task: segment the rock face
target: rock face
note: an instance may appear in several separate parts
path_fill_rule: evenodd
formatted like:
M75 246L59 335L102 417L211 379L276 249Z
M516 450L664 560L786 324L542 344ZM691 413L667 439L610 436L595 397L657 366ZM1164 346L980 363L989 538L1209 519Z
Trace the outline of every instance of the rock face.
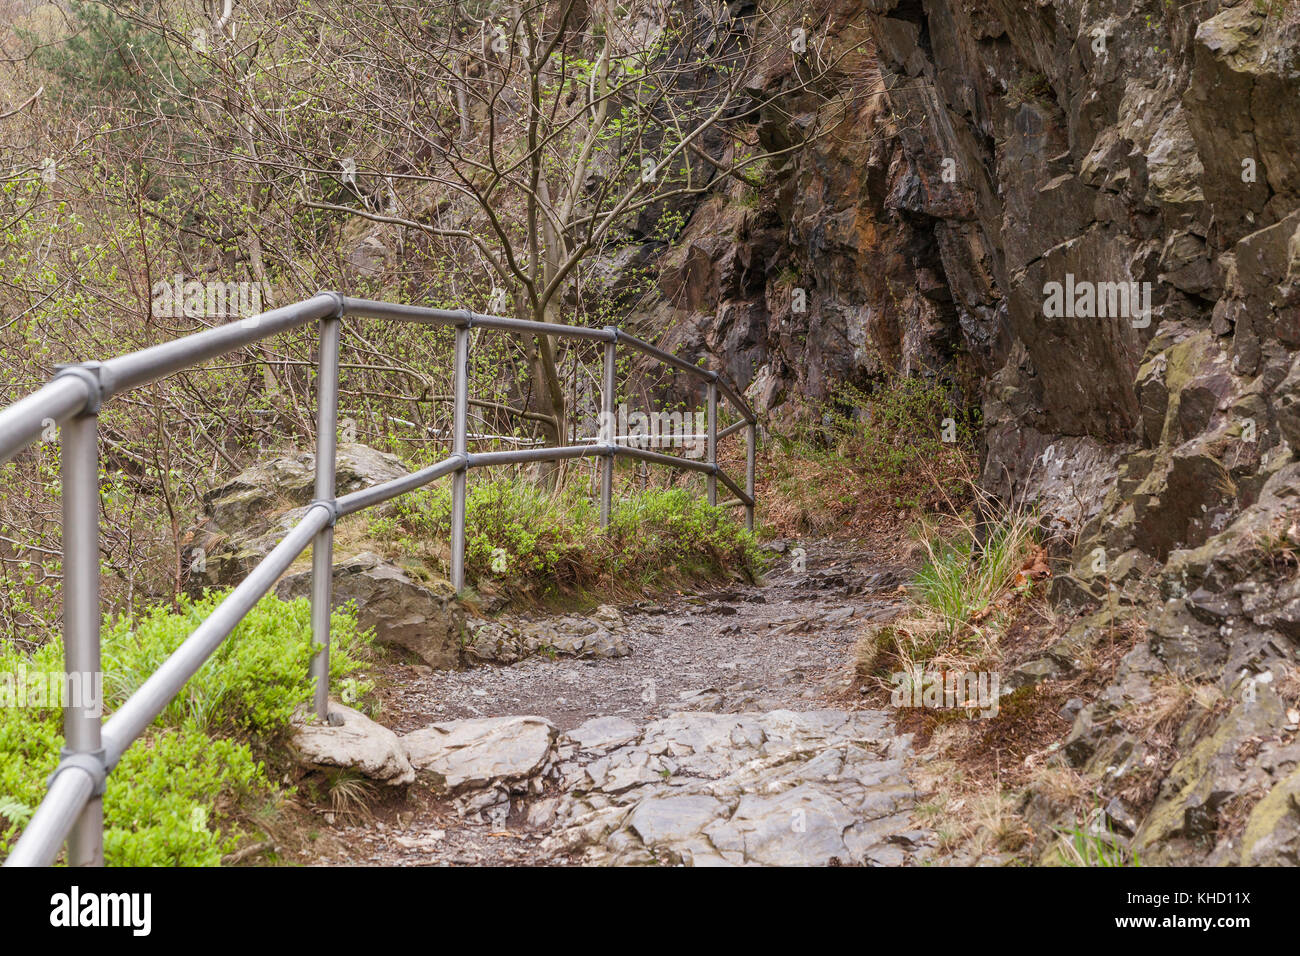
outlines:
M1030 502L1082 532L1053 595L1064 604L1086 610L1105 595L1149 632L1101 701L1080 710L1068 752L1085 773L1153 765L1160 780L1136 839L1153 860L1285 860L1297 821L1289 724L1262 726L1263 695L1241 698L1269 674L1279 705L1297 705L1296 519L1300 512L1300 169L1300 20L1286 6L1246 1L1183 5L1137 0L1122 9L1076 0L837 0L825 7L828 58L870 40L847 58L825 101L800 100L759 116L758 135L770 146L847 115L846 135L825 135L771 171L771 190L758 198L727 190L696 206L676 248L656 265L663 301L637 317L669 347L720 370L779 420L806 397L822 398L840 378L865 383L882 368L945 375L966 400L983 406L983 485L1004 498ZM1198 732L1174 747L1183 762L1175 771L1112 718L1188 679L1214 688L1223 700L1196 704ZM1259 818L1223 795L1243 783L1221 757L1235 747L1262 750L1246 790ZM1039 670L1065 673L1101 629L1084 621L1064 639ZM789 82L781 67L751 84L772 95Z
M1086 523L1056 597L1081 608L1106 595L1148 629L1099 700L1080 710L1063 753L1079 769L1117 791L1156 790L1134 823L1134 844L1149 861L1282 863L1293 859L1300 808L1294 800L1295 733L1286 714L1297 702L1296 563L1290 537L1300 503L1295 421L1300 315L1295 286L1300 206L1297 44L1300 22L1282 10L1251 3L1176 7L1139 0L1121 14L1077 0L1038 3L871 0L868 14L891 107L900 118L884 217L899 216L935 237L934 271L943 278L964 347L980 368L987 435L985 486L1063 510L1071 484L1084 507L1063 514ZM1134 712L1161 701L1176 681L1196 688L1179 737L1165 748L1124 726ZM1072 311L1051 306L1052 283L1079 290ZM1118 292L1137 291L1126 310ZM1086 623L1070 638L1088 643Z

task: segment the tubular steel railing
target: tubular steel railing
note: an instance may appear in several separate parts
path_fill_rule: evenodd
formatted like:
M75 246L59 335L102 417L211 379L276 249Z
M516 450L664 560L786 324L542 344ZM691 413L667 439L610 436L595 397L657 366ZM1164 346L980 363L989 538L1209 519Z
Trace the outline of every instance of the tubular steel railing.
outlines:
M351 298L323 291L310 299L109 360L61 367L50 383L0 412L0 465L39 439L54 423L60 427L63 547L63 623L66 674L100 672L98 411L111 397L280 333L319 322L319 352L314 499L301 520L105 723L82 701L64 702L65 747L42 800L4 865L52 865L66 840L70 865L103 865L103 796L107 777L123 755L304 550L312 545L311 623L315 648L309 675L314 681L314 710L319 718L328 720L329 656L333 529L338 518L366 509L451 474L453 485L450 580L458 593L464 586L466 474L470 468L586 457L601 457L600 520L606 527L611 511L614 458L621 456L706 473L708 501L716 506L718 480L736 496L725 505L744 505L747 529L753 530L756 417L744 400L717 376L613 327L587 328ZM336 498L335 483L341 320L346 316L454 326L454 451L442 462L401 477ZM601 436L590 444L473 454L467 448L469 335L476 328L603 342ZM615 434L616 349L621 344L704 380L707 387L707 439L705 461L681 458L619 443ZM717 441L743 428L747 433L746 487L742 488L717 466ZM718 432L718 394L730 400L743 419Z

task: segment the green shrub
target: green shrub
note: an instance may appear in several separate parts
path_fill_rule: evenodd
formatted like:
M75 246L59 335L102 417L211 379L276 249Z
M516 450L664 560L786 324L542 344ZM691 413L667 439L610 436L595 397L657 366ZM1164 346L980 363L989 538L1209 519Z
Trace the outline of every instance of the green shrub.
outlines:
M218 811L224 803L228 808L254 796L269 797L275 792L262 764L255 759L248 745L225 739L214 739L187 721L180 728L160 730L130 747L111 776L105 796L105 857L108 864L127 866L218 866L222 854L232 851L241 833L232 822L222 826L226 816Z
M307 669L311 657L310 606L306 598L285 603L270 595L261 601L145 734L127 750L109 778L105 801L105 861L114 865L217 865L241 835L234 813L251 801L266 802L278 791L247 742L214 736L216 732L274 736L284 731L294 708L312 698ZM37 707L0 706L0 854L6 854L44 794L46 780L57 764L62 740L60 708L55 703ZM179 610L158 606L133 621L123 618L106 623L103 632L106 714L118 706L179 645L225 596L213 593L198 601L182 600ZM353 614L338 611L332 618L331 681L352 680L372 637L358 630ZM0 674L61 674L63 667L62 646L52 641L27 654L11 642L0 642Z
M159 721L175 728L188 720L205 732L245 732L262 736L276 734L286 726L295 707L311 699L312 690L306 676L313 652L308 599L285 602L269 595L258 604L165 709ZM226 596L218 591L196 601L182 595L177 609L159 605L134 620L123 616L105 626L102 648L107 709L118 707L165 661ZM337 611L331 617L331 683L336 683L359 669L370 645L370 635L358 630L354 614Z
M68 13L76 29L56 43L49 43L41 35L19 28L17 34L33 47L33 61L48 72L56 90L83 109L110 99L136 109L161 109L172 115L176 110L176 94L189 94L196 78L205 71L201 59L193 57L189 43L178 43L114 10L111 3L71 0ZM146 0L145 8L160 6ZM181 33L190 32L178 23Z
M653 584L698 577L721 577L732 571L754 577L762 568L762 559L755 538L722 509L709 506L705 500L685 489L649 490L621 501L612 511L607 544L607 559L614 576Z

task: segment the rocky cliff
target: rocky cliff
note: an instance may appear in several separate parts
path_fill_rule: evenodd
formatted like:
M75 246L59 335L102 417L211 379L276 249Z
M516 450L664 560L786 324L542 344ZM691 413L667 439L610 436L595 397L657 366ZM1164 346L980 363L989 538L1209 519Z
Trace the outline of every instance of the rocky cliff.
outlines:
M1114 825L1154 862L1300 863L1300 744L1296 743L1297 653L1300 648L1300 462L1300 284L1300 14L1291 3L871 0L832 5L836 44L863 49L843 63L842 94L810 115L765 118L758 131L769 140L841 112L814 146L771 174L775 190L751 203L718 197L694 212L681 244L658 273L665 299L646 320L667 329L668 343L712 357L764 408L780 413L795 396L823 396L837 379L865 379L884 367L946 375L983 407L983 483L1005 498L1032 499L1077 531L1053 590L1057 602L1079 614L1045 657L1047 673L1068 674L1121 619L1141 635L1105 692L1078 713L1062 758L1092 782ZM1171 739L1154 739L1132 715L1170 699L1186 701ZM1051 800L1031 794L1029 816L1051 827ZM782 80L775 74L754 81L770 89Z

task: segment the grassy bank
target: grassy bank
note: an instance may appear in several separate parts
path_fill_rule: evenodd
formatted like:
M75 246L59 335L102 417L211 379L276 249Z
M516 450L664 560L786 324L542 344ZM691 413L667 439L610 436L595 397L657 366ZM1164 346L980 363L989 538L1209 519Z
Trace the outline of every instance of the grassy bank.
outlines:
M598 591L602 600L729 579L755 580L764 565L756 540L731 513L708 505L696 490L682 486L622 492L615 502L608 530L600 527L598 505L587 496L585 488L570 485L551 492L525 481L494 479L470 484L466 504L466 576L470 586L498 590L517 597L547 601L581 598ZM445 572L450 534L451 492L444 484L398 498L389 514L368 520L364 534L389 556L425 567L432 574Z
M869 392L843 383L829 400L815 407L811 418L774 435L763 453L761 492L765 522L779 535L863 534L885 528L897 533L899 511L912 514L942 510L950 513L965 501L976 468L972 424L953 404L943 384L914 377L897 376L876 384Z
M1130 629L1117 629L1107 654L1082 654L1060 674L1050 662L1053 646L1064 639L1067 626L1046 598L1051 570L1041 525L1031 512L1014 509L982 529L969 516L922 521L915 531L921 563L907 586L904 609L892 621L864 630L856 649L856 670L866 696L881 707L896 707L901 728L913 733L923 757L918 766L918 785L931 795L918 815L937 832L941 854L958 864L1030 862L1069 866L1140 866L1140 860L1105 826L1094 784L1054 758L1070 725L1068 700L1091 698L1135 639ZM987 674L997 705L971 700L917 706L911 682ZM1076 825L1044 836L1028 823L1026 793L1072 811ZM1175 706L1163 698L1150 704L1158 714L1146 722L1153 729Z
M914 531L924 561L908 586L906 611L888 624L869 630L858 643L858 674L882 682L895 672L920 670L988 670L1002 662L1001 639L1022 611L1036 583L1050 576L1036 521L1026 512L1012 512L981 533L970 516L940 521L924 519Z

